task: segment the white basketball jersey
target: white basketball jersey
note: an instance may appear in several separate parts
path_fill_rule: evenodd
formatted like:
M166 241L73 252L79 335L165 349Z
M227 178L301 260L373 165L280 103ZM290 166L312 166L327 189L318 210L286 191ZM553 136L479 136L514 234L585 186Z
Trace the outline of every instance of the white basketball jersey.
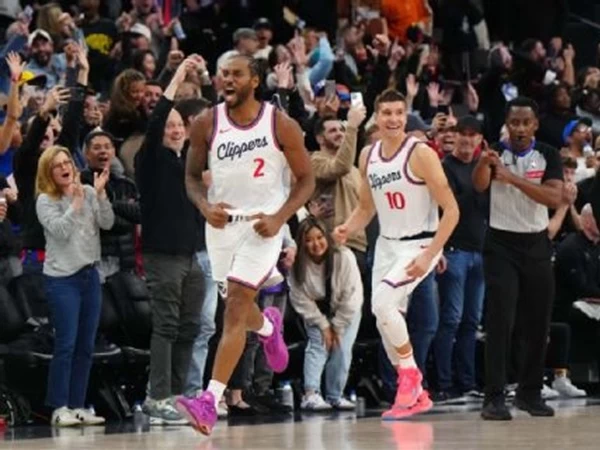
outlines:
M424 232L436 232L438 225L438 205L433 199L424 181L417 178L410 169L409 160L414 149L421 141L414 137L407 137L393 157L386 159L381 152L382 145L380 140L374 144L368 154L366 171L377 213L380 226L380 235L387 238L398 239L419 235Z
M225 104L221 103L214 108L213 133L209 149L208 163L212 178L208 196L210 203L224 202L234 207L227 211L233 214L251 215L258 213L272 214L277 212L286 200L290 189L290 172L288 164L275 136L275 108L270 104L263 102L257 117L251 124L243 127L236 124L229 118Z

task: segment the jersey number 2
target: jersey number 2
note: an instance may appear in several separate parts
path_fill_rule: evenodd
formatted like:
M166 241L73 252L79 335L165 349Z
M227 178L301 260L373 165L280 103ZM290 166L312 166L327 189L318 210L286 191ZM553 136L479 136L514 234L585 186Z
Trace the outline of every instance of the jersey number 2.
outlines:
M265 175L264 172L265 160L262 158L255 158L254 161L256 164L256 168L253 175L254 178L262 177Z
M404 209L405 205L405 199L402 193L398 192L386 192L385 194L389 204L390 209L396 209L400 210Z

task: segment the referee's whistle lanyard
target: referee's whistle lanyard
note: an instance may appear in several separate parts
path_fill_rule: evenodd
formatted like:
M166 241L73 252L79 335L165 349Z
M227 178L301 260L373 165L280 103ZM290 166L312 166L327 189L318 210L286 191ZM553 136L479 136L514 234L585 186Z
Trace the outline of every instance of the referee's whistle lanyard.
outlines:
M529 146L525 150L521 151L517 151L512 149L509 142L505 141L501 141L500 143L502 147L510 152L512 156L512 165L516 165L517 158L526 156L536 145L536 139L534 138Z

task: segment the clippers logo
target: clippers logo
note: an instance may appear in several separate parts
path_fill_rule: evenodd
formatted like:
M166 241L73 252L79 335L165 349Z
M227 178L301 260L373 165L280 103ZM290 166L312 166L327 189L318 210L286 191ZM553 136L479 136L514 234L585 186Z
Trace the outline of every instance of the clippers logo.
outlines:
M268 142L266 136L261 138L257 138L248 142L241 143L229 142L220 144L217 148L217 156L219 160L224 160L228 159L232 161L237 158L241 158L244 153L253 151L257 149L263 148L268 146Z
M370 187L374 190L382 189L386 185L393 182L401 180L403 178L402 174L400 170L398 170L381 176L376 174L369 174Z

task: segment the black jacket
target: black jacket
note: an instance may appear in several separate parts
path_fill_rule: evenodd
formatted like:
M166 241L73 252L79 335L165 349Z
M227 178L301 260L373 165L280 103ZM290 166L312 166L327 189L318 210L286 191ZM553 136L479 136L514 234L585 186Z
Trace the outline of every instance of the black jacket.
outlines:
M592 242L581 232L569 234L559 245L557 250L555 266L557 290L555 310L558 319L566 320L568 316L568 311L574 301L583 298L600 298L600 246Z
M133 270L135 266L135 226L141 222L141 216L138 191L133 181L127 178L111 174L106 187L107 196L112 205L115 216L115 223L110 231L101 230L101 243L102 257L112 256L120 258L120 270ZM81 182L93 186L94 175L92 170L88 168L81 172Z
M15 204L8 205L7 217L0 223L0 258L4 258L10 256L18 256L21 249L21 243L19 238L15 234L11 224L18 221L21 210L19 203ZM0 174L0 191L9 187L5 177Z
M14 159L14 174L19 192L19 199L23 209L22 228L23 247L27 249L38 249L43 250L45 246L45 239L42 227L38 220L35 207L36 202L35 183L40 153L40 145L46 132L49 122L36 115L22 144L15 154ZM81 122L83 115L83 100L71 100L62 124L62 130L55 144L63 146L72 151L77 151L79 143L79 136L81 129ZM78 85L82 88L86 87Z
M142 231L142 247L145 252L155 252L176 255L190 255L200 249L203 230L198 211L188 198L185 187L185 163L187 151L185 148L180 156L162 144L165 126L169 113L174 103L162 96L150 117L145 140L135 159L135 176L140 195Z

